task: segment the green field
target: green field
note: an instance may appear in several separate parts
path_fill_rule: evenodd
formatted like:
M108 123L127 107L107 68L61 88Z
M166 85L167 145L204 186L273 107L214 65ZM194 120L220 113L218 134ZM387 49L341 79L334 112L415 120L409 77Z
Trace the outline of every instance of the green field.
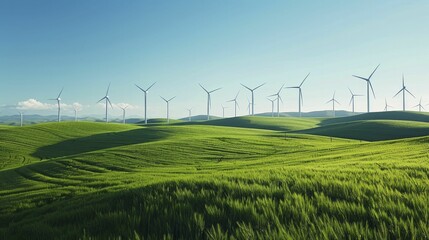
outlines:
M160 120L149 126L95 123L48 123L22 127L0 127L0 239L291 239L429 239L429 115L415 113L393 112L389 113L365 114L351 117L332 119L245 117L190 123L175 121L169 126Z

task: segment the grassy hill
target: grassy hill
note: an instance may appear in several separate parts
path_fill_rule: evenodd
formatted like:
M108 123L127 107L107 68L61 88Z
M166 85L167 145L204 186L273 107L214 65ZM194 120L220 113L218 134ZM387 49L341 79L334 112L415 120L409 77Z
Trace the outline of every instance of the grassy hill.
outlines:
M322 119L274 119L261 117L245 118L215 120L196 124L156 124L145 127L129 125L96 123L52 123L0 129L0 197L0 237L7 239L158 239L162 238L171 239L345 239L425 239L429 234L429 187L428 136L386 141L364 142L343 138L333 138L291 131L308 130L331 126L329 131L340 133L342 125L360 123L356 120L321 126ZM395 127L406 132L417 126L408 121L362 120L363 126L348 127L376 131ZM422 122L417 131L426 131L426 123Z

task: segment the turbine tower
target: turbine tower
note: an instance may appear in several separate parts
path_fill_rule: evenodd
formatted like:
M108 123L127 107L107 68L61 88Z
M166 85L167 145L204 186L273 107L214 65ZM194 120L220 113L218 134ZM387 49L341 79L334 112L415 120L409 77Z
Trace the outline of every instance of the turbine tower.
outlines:
M188 121L191 122L192 120L192 108L188 108L187 111L188 109Z
M380 65L380 63L371 74L368 78L360 77L361 76L352 75L352 76L366 81L367 83L367 112L370 112L370 99L369 94L370 96L370 89L369 91L370 87L373 94L373 95L375 99L375 95L371 81L371 78L376 71Z
M149 91L149 89L153 87L154 86L156 82L155 82L146 89L141 88L141 87L136 84L134 85L138 88L144 93L144 114L145 124L147 124L147 95Z
M354 94L350 88L348 88L351 95L351 100L350 98L349 106L352 105L352 111L354 114L355 110L355 97L359 96L363 96L364 95Z
M23 112L20 111L19 113L20 115L20 127L24 126L23 125Z
M168 100L161 96L162 99L166 102L167 108L167 122L168 124L170 119L169 118L169 102L175 98L176 96L173 97L169 99Z
M210 120L210 116L211 100L211 93L215 92L216 91L222 89L220 88L219 88L209 91L204 88L201 84L199 84L202 89L206 92L208 96L207 103L207 120Z
M419 111L420 113L422 109L426 110L425 109L421 103L422 99L421 97L419 103L420 104L415 105L414 108L417 107L419 107Z
M240 84L244 87L250 91L251 91L252 99L251 105L252 111L252 117L254 114L254 91L262 86L266 84L267 83L264 83L252 89L247 86L243 84Z
M108 123L108 106L110 103L111 108L113 109L112 103L111 102L109 96L108 97L110 87L110 83L109 83L106 93L107 94L96 103L98 103L104 100L105 100L105 122Z
M402 91L403 97L403 111L405 111L405 95L406 91L408 93L415 98L415 97L406 87L404 83L404 75L402 75L402 87L397 94L394 95L395 98L399 93L401 93Z
M385 100L385 106L384 111L388 111L388 108L393 106L389 105L388 104L386 98Z
M222 108L222 117L225 118L225 109L228 107L226 107L222 105L221 104Z
M280 94L282 89L283 89L285 84L284 83L277 93L274 94L267 97L272 97L274 96L278 98L276 98L277 102L277 117L279 117L280 111L279 112L280 100L283 104L283 101Z
M49 100L53 100L57 101L58 111L58 122L62 121L61 120L61 104L60 106L61 100L61 95L63 91L63 87L57 97L58 98L53 99L49 99Z
M304 79L299 86L291 87L287 87L290 88L294 88L299 90L299 117L303 116L302 115L301 110L302 104L303 106L303 101L302 90L301 88L304 83L310 74L309 72L306 77Z
M239 94L240 90L235 97L234 99L227 101L230 102L234 102L234 117L237 117L237 107L239 107L238 103L237 102L237 98Z
M266 98L271 102L272 108L272 113L271 117L274 117L274 109L275 101L278 99L274 99Z
M127 123L126 122L125 118L126 114L126 110L128 107L128 105L124 106L126 107L118 106L122 109L123 113L123 124Z
M333 112L333 117L335 117L335 103L340 104L335 98L335 93L334 91L333 98L326 102L326 104L332 102Z
M75 106L73 107L75 118L75 122L77 122L77 108Z

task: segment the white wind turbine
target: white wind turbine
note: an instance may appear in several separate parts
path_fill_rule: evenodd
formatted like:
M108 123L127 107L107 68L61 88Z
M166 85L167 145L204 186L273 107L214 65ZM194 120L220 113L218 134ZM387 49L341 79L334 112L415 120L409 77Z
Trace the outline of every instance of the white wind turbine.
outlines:
M225 109L228 107L226 107L222 105L221 104L222 108L222 117L225 118Z
M134 85L138 88L144 93L144 108L145 108L144 112L145 124L147 124L147 95L149 91L149 89L153 87L154 86L156 82L155 82L146 89L141 88L141 87L136 84Z
M230 102L234 102L234 117L237 117L237 107L239 107L237 100L237 98L239 94L239 92L238 92L234 99L227 101Z
M264 83L252 89L247 86L243 84L240 84L244 87L250 91L252 96L251 109L252 107L252 117L254 114L254 91L261 87L262 86L266 84L267 83Z
M350 92L351 96L351 98L349 104L350 105L352 105L352 111L354 114L355 110L355 97L359 96L363 96L364 95L354 94L350 88L348 88Z
M166 102L167 108L167 123L171 122L170 121L169 114L169 102L175 98L176 97L173 97L169 99L168 100L164 98L161 96L162 99Z
M98 103L104 100L105 100L105 120L107 124L108 122L108 107L109 103L112 109L113 108L112 104L108 95L109 94L110 84L111 83L109 83L106 93L107 94L96 103Z
M385 100L385 104L384 111L388 111L388 108L393 106L389 105L388 104L386 98Z
M340 104L335 98L335 93L334 91L333 98L326 102L326 104L332 102L333 112L333 117L335 117L335 103Z
M380 65L380 63L371 74L368 78L360 77L361 76L352 75L352 76L366 81L367 83L367 112L370 112L370 99L369 94L370 96L370 89L369 91L370 87L373 94L373 95L375 99L375 95L371 81L371 78L376 71Z
M272 113L271 117L274 117L274 108L275 102L278 98L277 99L273 99L267 98L267 101L268 99L271 103L272 107Z
M271 97L276 96L277 104L277 117L279 117L280 111L279 107L280 105L280 100L283 104L283 101L280 94L282 90L283 89L285 84L284 83L277 93L274 94L267 97Z
M189 108L187 109L188 113L188 121L191 122L192 120L192 108Z
M20 115L20 127L24 126L23 125L23 112L20 111L19 113Z
M304 79L299 86L291 87L287 87L290 88L294 88L299 90L299 103L298 101L299 109L299 114L300 118L302 116L302 112L301 110L303 103L303 101L302 88L301 88L304 83L310 74L309 72L306 77Z
M402 87L400 91L399 89L399 92L393 96L395 97L400 93L402 92L403 94L403 111L405 111L405 95L406 91L408 93L415 98L415 97L406 87L404 83L404 75L402 75Z
M63 87L60 92L57 97L58 98L53 99L49 99L49 100L53 100L57 101L58 111L58 122L62 121L61 120L61 95L63 91Z
M77 122L77 112L78 110L76 106L73 106L74 113L75 117L75 122Z
M212 93L221 89L222 88L219 88L209 91L206 89L200 84L199 84L202 89L206 92L208 97L207 100L207 120L210 120L210 116L211 100L211 93Z
M417 107L419 108L419 112L423 111L422 110L422 109L425 110L425 109L422 104L421 101L422 103L422 98L420 98L419 104L415 105L414 108Z
M126 109L130 106L126 105L124 106L119 106L120 109L121 107L123 114L123 124L127 123L126 122L126 117L125 119L126 115Z

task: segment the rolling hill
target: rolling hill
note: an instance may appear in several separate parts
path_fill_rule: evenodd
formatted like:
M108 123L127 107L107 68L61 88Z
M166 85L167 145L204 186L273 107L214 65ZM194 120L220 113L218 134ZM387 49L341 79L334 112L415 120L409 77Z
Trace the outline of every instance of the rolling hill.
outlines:
M427 148L429 136L411 137L415 133L426 132L429 127L425 121L385 119L352 119L328 124L326 119L244 117L231 119L221 119L197 123L153 124L145 126L97 123L48 123L29 126L0 128L0 236L6 239L215 239L315 239L319 238L338 239L348 238L355 239L425 239L429 234L428 219L429 203L429 156ZM370 142L355 140L375 134L383 134L387 141Z

